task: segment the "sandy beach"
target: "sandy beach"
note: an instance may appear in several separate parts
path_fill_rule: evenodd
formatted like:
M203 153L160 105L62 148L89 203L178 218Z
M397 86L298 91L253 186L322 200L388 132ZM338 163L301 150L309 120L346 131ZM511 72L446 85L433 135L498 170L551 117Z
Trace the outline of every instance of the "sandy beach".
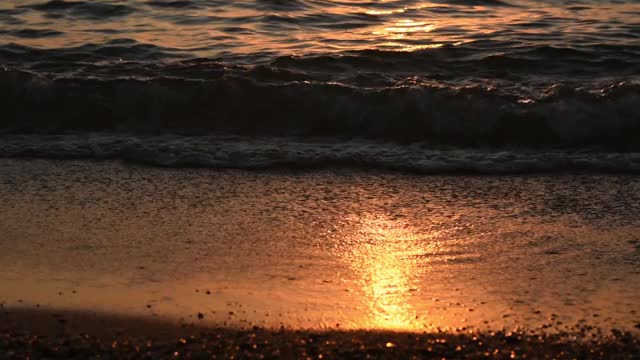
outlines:
M432 346L438 356L456 357L458 345L468 357L494 356L507 359L513 353L553 358L635 356L640 322L638 251L638 178L608 175L508 176L414 176L360 171L294 172L254 172L150 168L113 162L26 160L2 160L0 182L2 196L0 298L4 318L2 350L19 358L30 351L35 335L39 357L54 348L81 358L93 350L115 356L144 356L134 346L152 338L159 342L147 350L161 358L172 352L195 354L195 347L222 356L267 356L272 351L293 359L323 353L329 357L379 357L432 356L425 349ZM126 349L109 347L120 338L130 343ZM331 345L311 345L304 339L326 339ZM190 348L178 341L192 337Z

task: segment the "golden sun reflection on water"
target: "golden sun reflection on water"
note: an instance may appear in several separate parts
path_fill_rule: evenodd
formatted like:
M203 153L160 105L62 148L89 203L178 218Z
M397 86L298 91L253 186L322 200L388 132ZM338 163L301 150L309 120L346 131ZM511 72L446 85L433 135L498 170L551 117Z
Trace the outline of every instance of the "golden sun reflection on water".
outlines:
M405 330L421 328L423 324L416 315L416 311L411 305L411 297L420 292L416 282L419 271L416 262L416 255L425 252L425 247L431 246L422 235L417 235L407 224L379 216L365 216L352 221L359 226L345 238L345 248L341 249L341 258L353 271L356 278L355 282L359 287L356 292L362 295L361 301L366 308L366 319L362 319L362 326L370 328Z
M274 56L305 55L334 51L338 52L360 50L413 51L448 45L490 41L504 42L504 46L535 44L558 46L558 38L567 39L569 45L576 46L591 41L626 44L634 39L629 36L611 36L627 33L638 11L639 4L632 2L621 4L590 4L577 11L570 7L547 4L530 9L526 6L495 6L481 2L404 1L376 2L349 1L345 2L312 2L303 6L283 7L279 3L274 6L260 2L212 2L191 8L150 7L147 1L135 0L122 5L128 14L120 16L107 16L99 21L92 17L74 16L73 5L65 10L57 9L54 16L28 6L0 2L0 10L9 10L7 24L0 23L0 32L5 31L9 41L28 46L47 48L79 47L88 44L111 46L110 41L128 39L141 43L164 47L163 51L177 56L218 58L233 55L260 55L270 60ZM25 36L24 29L52 32L51 36ZM25 3L38 4L37 0L24 0Z
M420 32L429 32L435 29L437 27L432 24L428 24L424 22L406 19L404 20L396 21L392 26L388 26L384 28L384 33L389 34L402 34ZM378 34L378 32L374 32L374 34Z

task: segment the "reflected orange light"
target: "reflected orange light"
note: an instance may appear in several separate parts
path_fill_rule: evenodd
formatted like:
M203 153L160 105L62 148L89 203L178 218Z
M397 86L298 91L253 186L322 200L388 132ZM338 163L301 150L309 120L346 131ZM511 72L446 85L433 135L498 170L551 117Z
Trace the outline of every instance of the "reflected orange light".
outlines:
M425 32L429 32L435 29L435 25L429 24L422 22L411 20L401 20L394 23L393 26L385 27L384 31L388 33L408 33Z
M401 13L405 11L404 9L399 9L401 10L369 10L365 11L366 14L371 15L390 15L396 13Z
M362 301L367 308L367 318L363 320L363 326L370 328L393 329L403 330L420 328L422 323L417 320L416 312L410 304L411 297L419 291L414 281L417 277L418 270L416 266L415 255L425 251L424 246L431 246L420 239L406 224L375 215L358 218L354 222L360 226L347 236L346 245L341 254L342 258L356 274L356 282L360 287L359 291L362 295ZM422 251L417 246L419 239L424 245Z
M293 11L280 11L248 6L242 2L182 9L177 13L168 9L154 9L152 13L145 6L127 16L110 17L98 23L73 17L49 18L39 11L27 11L18 16L30 28L42 30L53 29L62 30L60 36L24 37L9 36L7 41L29 46L48 48L74 47L89 43L100 44L120 37L168 48L187 50L190 56L203 57L217 57L229 54L305 55L319 52L381 49L388 51L412 51L430 48L430 44L460 44L483 39L515 41L527 41L540 35L541 43L550 34L570 33L587 41L604 33L599 27L615 18L621 27L632 22L640 7L636 1L614 6L591 4L578 12L563 6L541 6L534 11L522 11L521 7L468 6L463 3L446 4L439 1L418 1L403 5L398 2L387 2L382 9L379 3L371 4L358 1L323 2ZM321 20L326 16L340 19L350 26L349 32L339 28L340 23ZM565 22L553 19L575 18L572 28L566 28ZM632 38L618 37L618 43L633 42ZM114 29L119 29L116 34L110 32ZM10 8L14 5L0 5Z
M439 48L444 46L446 44L438 43L434 44L414 45L405 45L401 43L397 42L387 42L380 45L384 47L394 48L399 49L395 51L411 52L420 50L431 49ZM454 45L458 45L461 43L456 43Z

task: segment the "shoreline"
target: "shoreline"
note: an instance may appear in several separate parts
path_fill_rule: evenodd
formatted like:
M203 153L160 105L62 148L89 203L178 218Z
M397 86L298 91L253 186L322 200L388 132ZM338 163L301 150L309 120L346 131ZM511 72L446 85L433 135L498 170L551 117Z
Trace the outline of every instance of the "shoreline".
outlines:
M638 257L640 249L637 233L640 210L637 178L606 176L469 178L455 177L422 179L386 174L351 175L322 173L300 175L178 170L132 167L114 163L40 161L0 161L5 170L0 178L3 215L0 219L0 265L0 359L11 358L176 358L251 358L439 358L525 358L634 358L640 351Z
M427 176L431 175L444 176L575 175L581 174L604 175L637 175L640 171L638 149L630 148L541 146L457 146L425 142L409 142L379 141L363 138L338 140L326 138L223 136L210 135L198 136L165 135L159 136L111 133L90 133L86 134L38 135L0 134L0 158L5 163L13 161L58 161L117 162L128 165L157 168L197 170L202 169L271 172L356 171Z
M193 359L222 358L307 358L317 359L338 358L409 358L413 357L478 358L598 358L635 359L640 351L640 337L631 333L613 330L609 333L588 334L589 325L574 332L542 333L524 330L487 332L460 329L456 332L412 332L377 330L300 330L284 328L274 329L256 327L244 329L225 327L209 327L190 324L177 324L159 319L70 311L14 309L3 308L1 314L5 320L0 327L0 358L85 358L98 355L113 358L189 358Z

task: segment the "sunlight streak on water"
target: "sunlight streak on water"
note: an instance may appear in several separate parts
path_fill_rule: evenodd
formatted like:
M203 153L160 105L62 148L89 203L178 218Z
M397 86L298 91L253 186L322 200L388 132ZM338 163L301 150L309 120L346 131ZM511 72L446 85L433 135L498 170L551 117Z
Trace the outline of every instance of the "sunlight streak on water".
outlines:
M46 48L79 46L90 43L103 43L116 39L127 39L186 52L191 56L219 56L227 54L262 54L266 56L315 53L330 50L342 51L378 49L404 51L414 46L424 46L436 43L454 43L492 40L498 45L568 45L579 46L592 43L626 43L637 40L633 16L638 14L638 2L618 3L588 3L580 7L570 7L559 3L518 0L495 2L417 2L405 0L379 3L345 2L302 2L298 4L284 5L279 2L209 2L194 0L185 1L186 6L175 8L168 6L151 6L149 2L138 0L125 3L105 0L93 3L78 1L65 6L55 6L39 0L0 4L0 30L6 42ZM390 39L401 40L392 48L388 47Z
M343 241L346 247L340 251L342 259L354 272L357 278L356 282L360 287L361 301L366 304L367 316L362 325L369 328L392 329L419 329L423 326L410 302L411 298L420 290L417 284L420 271L416 259L416 255L429 252L433 245L429 239L414 232L408 224L390 219L381 214L368 214L358 218L349 218L348 221L359 226L348 233Z
M6 160L0 163L0 194L3 198L0 237L4 251L0 253L0 302L10 306L93 311L163 317L185 323L299 328L417 330L496 329L523 326L533 329L562 329L580 322L606 327L633 328L638 307L640 246L638 238L639 183L635 177L594 176L504 177L422 177L355 173L290 174L147 168L111 163Z

